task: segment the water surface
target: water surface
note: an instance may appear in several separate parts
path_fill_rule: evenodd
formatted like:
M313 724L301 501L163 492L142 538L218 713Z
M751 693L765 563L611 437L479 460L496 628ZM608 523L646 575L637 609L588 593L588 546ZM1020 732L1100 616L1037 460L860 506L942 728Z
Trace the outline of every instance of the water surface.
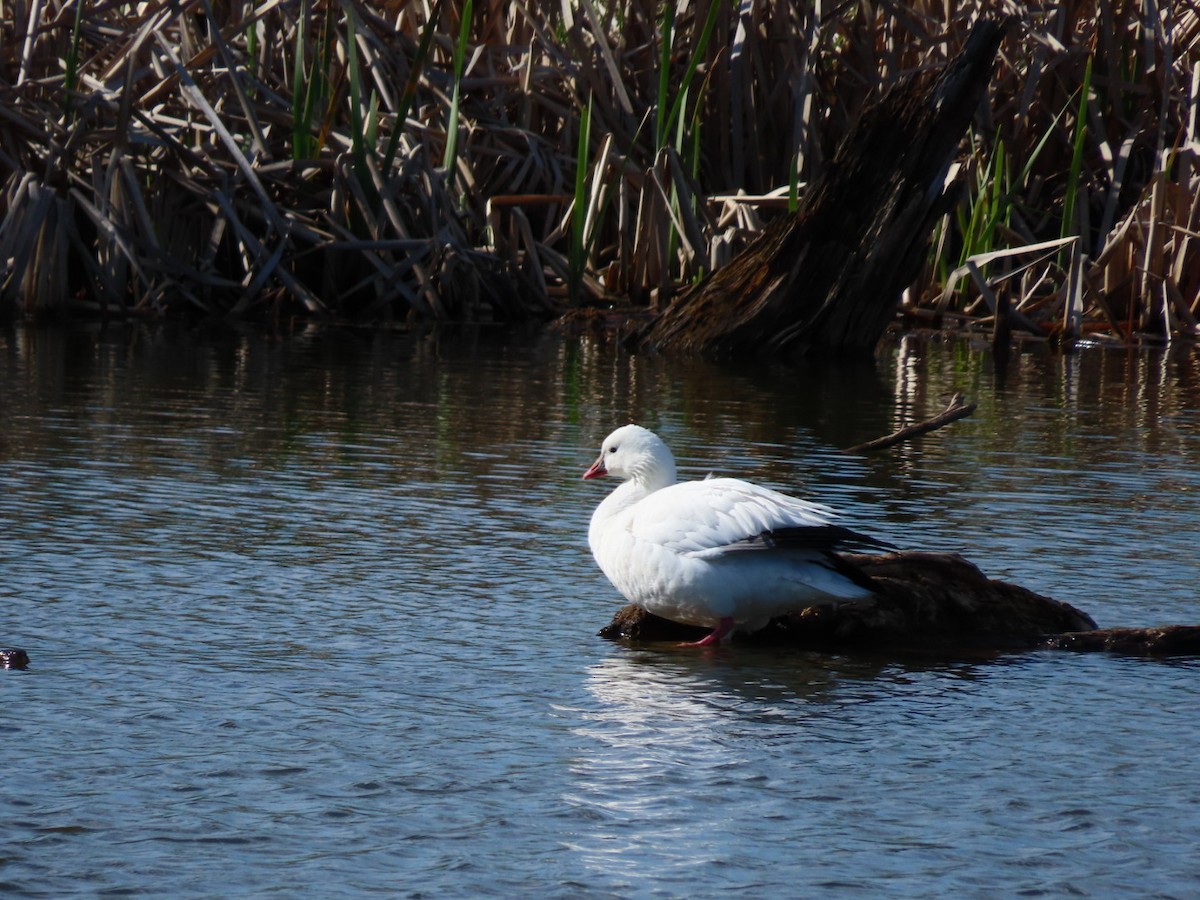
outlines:
M607 487L579 480L611 427L634 419L661 431L692 478L714 471L745 476L839 506L850 525L915 549L956 550L995 575L1078 605L1106 626L1200 622L1195 554L1200 544L1200 369L1195 352L1021 352L1001 379L986 354L965 344L906 340L881 351L875 365L734 366L628 357L593 339L475 333L450 336L313 331L284 339L131 327L109 330L0 332L0 644L29 650L30 670L0 673L6 763L0 769L0 892L10 896L330 894L549 896L1012 896L1016 893L1193 896L1200 882L1200 664L1046 652L967 661L622 646L595 637L618 604L586 552L586 518ZM980 403L974 416L917 442L867 458L839 451L941 409L955 390Z

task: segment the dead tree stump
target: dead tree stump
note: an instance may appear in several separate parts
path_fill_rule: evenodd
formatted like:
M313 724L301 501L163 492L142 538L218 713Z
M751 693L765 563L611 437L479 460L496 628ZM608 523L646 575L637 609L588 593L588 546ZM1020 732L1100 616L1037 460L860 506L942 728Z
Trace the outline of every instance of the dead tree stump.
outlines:
M728 355L784 355L805 350L870 352L893 319L904 289L916 278L935 221L950 208L952 200L944 189L945 176L964 133L984 95L1006 24L980 19L959 56L943 68L897 82L863 114L838 149L826 173L806 193L796 214L773 222L750 246L696 287L680 295L658 318L629 339L632 345L670 352L701 352Z

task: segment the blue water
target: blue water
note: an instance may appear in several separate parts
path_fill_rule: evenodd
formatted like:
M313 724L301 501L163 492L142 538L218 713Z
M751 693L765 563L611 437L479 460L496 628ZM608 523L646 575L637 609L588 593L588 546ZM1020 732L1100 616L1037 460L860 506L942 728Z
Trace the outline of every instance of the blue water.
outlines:
M611 426L634 418L661 431L690 477L717 469L837 504L849 524L912 548L957 550L992 574L1076 604L1105 625L1200 623L1195 547L1200 546L1200 364L1195 353L1023 352L1001 380L982 350L910 340L882 350L875 366L738 367L625 356L594 339L477 334L419 337L315 332L280 340L133 328L104 331L0 331L0 645L26 648L31 669L0 672L0 893L9 896L125 895L662 896L1195 896L1200 876L1200 662L1042 652L971 662L619 645L595 637L618 603L586 552L586 518L607 487L579 480ZM939 410L956 389L980 404L974 416L907 446L865 458L837 450Z

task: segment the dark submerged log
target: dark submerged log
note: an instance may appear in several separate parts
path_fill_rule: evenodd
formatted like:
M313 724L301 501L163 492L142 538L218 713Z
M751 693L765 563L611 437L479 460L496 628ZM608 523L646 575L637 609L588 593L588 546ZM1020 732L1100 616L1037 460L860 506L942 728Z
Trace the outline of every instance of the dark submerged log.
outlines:
M766 627L752 634L735 633L735 643L835 652L962 654L1040 649L1119 652L1132 655L1175 655L1200 653L1200 626L1171 626L1160 628L1099 630L1091 617L1074 607L1011 584L987 578L978 568L956 554L901 552L884 555L842 554L878 583L879 595L874 603L808 608L774 620ZM683 625L651 615L635 606L625 606L599 634L605 638L638 641L693 641L710 630Z
M1056 635L1045 640L1045 648L1089 652L1102 651L1134 656L1157 656L1200 655L1200 626L1171 625L1167 626L1144 628L1116 628Z
M879 592L874 602L845 604L835 607L811 607L776 619L755 634L737 634L735 640L751 644L780 645L827 651L851 650L944 652L1027 649L1043 645L1047 635L1093 631L1097 625L1088 615L1071 606L1008 583L987 578L978 568L956 554L901 552L882 555L842 554L876 582ZM634 607L625 607L600 634L607 637L641 640L688 640L707 631L662 620Z
M703 352L734 355L786 354L804 349L870 352L893 319L903 291L918 273L934 223L953 203L944 186L945 176L960 141L985 92L1006 24L980 19L959 56L941 71L922 73L894 85L864 113L838 149L826 173L805 194L796 215L774 221L748 248L696 287L678 296L659 318L631 336L628 343L669 352Z

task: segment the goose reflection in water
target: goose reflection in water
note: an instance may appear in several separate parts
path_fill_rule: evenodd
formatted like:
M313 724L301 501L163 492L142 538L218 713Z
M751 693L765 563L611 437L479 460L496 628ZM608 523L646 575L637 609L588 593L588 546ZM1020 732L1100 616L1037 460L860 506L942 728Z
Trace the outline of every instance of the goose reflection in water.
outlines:
M705 871L726 885L762 886L763 866L785 872L807 853L815 866L829 864L817 848L839 842L844 846L880 808L866 797L884 781L911 778L912 748L895 744L896 731L911 734L936 717L951 694L977 691L988 670L960 662L899 663L889 660L811 654L716 651L702 655L666 646L661 649L621 649L587 669L585 687L596 703L576 712L576 754L569 764L570 782L561 799L573 810L574 829L563 841L605 885L636 889L650 870L663 891L692 889ZM734 820L756 848L754 861L730 853L727 829ZM933 740L916 755L936 758L945 748Z
M657 864L666 875L677 872L681 882L696 876L691 867L722 860L727 848L722 822L734 806L763 811L762 828L779 828L781 815L795 823L769 840L796 834L811 813L788 797L796 785L781 783L780 775L795 765L822 765L832 753L845 751L844 737L832 740L819 723L850 694L871 691L881 665L824 657L749 657L740 661L722 653L702 657L672 647L663 651L619 651L587 669L585 687L597 704L583 711L574 730L579 750L570 765L571 785L562 798L576 813L577 827L565 843L609 883L622 876L626 851L636 852L640 866ZM785 753L784 768L764 773L761 758ZM714 816L713 805L726 811ZM837 689L849 682L850 692Z

